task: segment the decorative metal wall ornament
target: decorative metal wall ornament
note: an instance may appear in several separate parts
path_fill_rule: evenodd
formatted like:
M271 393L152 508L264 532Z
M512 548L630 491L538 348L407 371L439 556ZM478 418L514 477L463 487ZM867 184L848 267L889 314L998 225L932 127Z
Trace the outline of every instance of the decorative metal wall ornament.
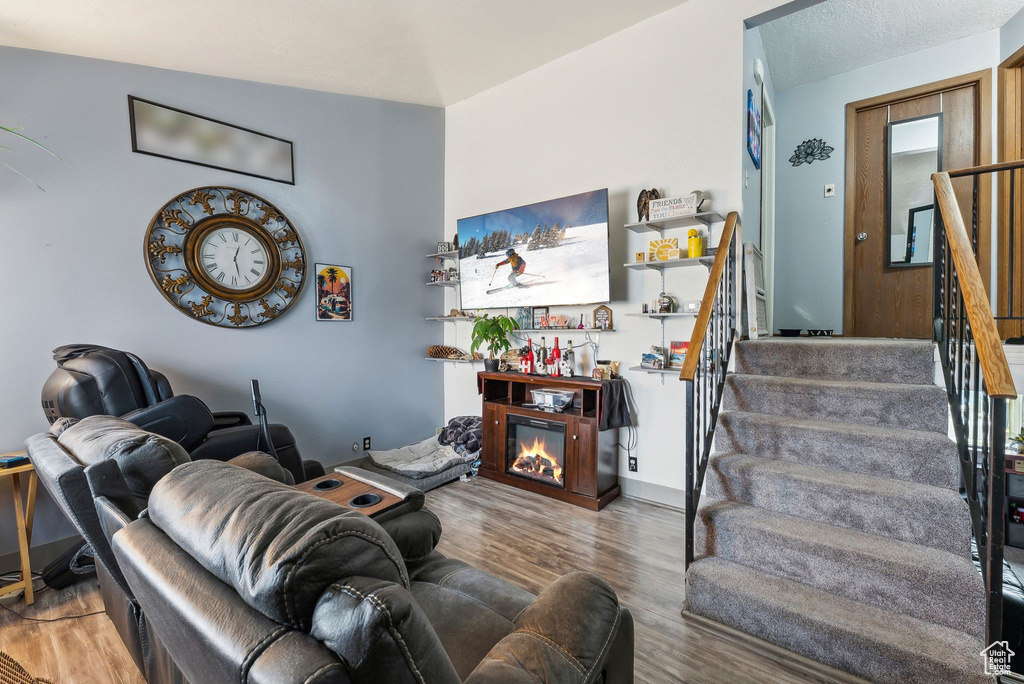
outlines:
M828 145L821 139L811 139L803 142L797 146L794 153L789 160L794 167L798 166L804 163L810 164L817 160L828 160L834 148Z
M291 306L301 290L305 276L306 260L299 235L288 219L274 206L257 195L231 187L203 187L181 193L158 210L149 225L145 240L145 252L149 273L163 296L181 312L198 321L221 327L254 327L276 319Z

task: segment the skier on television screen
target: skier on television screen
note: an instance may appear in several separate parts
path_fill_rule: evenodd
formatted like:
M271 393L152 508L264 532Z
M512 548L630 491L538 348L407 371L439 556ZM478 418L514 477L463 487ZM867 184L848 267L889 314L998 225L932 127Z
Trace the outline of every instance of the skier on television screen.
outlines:
M495 270L506 264L510 265L511 271L508 277L509 284L508 287L511 288L519 286L518 277L524 273L526 265L525 260L520 256L516 252L513 248L506 249L506 259L500 262L495 266Z

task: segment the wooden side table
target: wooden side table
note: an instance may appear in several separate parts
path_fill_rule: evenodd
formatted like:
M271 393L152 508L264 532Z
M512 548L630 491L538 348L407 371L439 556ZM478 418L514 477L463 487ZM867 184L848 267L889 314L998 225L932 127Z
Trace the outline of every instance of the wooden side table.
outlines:
M29 463L14 468L0 469L0 478L10 477L12 481L15 515L18 539L22 580L0 587L0 596L24 589L25 603L31 605L34 601L29 552L38 479L33 466ZM23 494L23 475L27 477L27 495ZM2 456L15 456L26 452L12 452Z

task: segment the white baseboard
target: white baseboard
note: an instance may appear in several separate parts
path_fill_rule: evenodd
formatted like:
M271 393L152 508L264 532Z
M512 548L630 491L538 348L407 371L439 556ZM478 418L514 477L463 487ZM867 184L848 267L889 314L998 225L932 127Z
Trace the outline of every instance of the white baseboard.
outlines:
M619 482L622 496L629 497L669 507L682 511L685 507L685 494L683 490L662 485L643 481L633 478L620 477Z

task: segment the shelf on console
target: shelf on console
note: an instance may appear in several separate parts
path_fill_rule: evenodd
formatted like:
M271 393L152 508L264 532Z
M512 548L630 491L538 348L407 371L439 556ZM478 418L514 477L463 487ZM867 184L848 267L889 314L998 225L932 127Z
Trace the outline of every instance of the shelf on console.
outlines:
M594 332L598 333L603 332L614 332L614 329L590 328L548 328L526 329L521 329L517 328L514 332L531 333L560 333L564 334L573 333L579 333Z
M707 226L715 222L721 222L725 220L717 211L707 211L685 216L677 217L661 220L625 224L625 228L635 232L655 231L660 232L666 229L703 225Z
M646 368L641 366L635 366L628 369L631 371L639 371L651 374L673 374L678 375L681 369L677 368L661 369Z

